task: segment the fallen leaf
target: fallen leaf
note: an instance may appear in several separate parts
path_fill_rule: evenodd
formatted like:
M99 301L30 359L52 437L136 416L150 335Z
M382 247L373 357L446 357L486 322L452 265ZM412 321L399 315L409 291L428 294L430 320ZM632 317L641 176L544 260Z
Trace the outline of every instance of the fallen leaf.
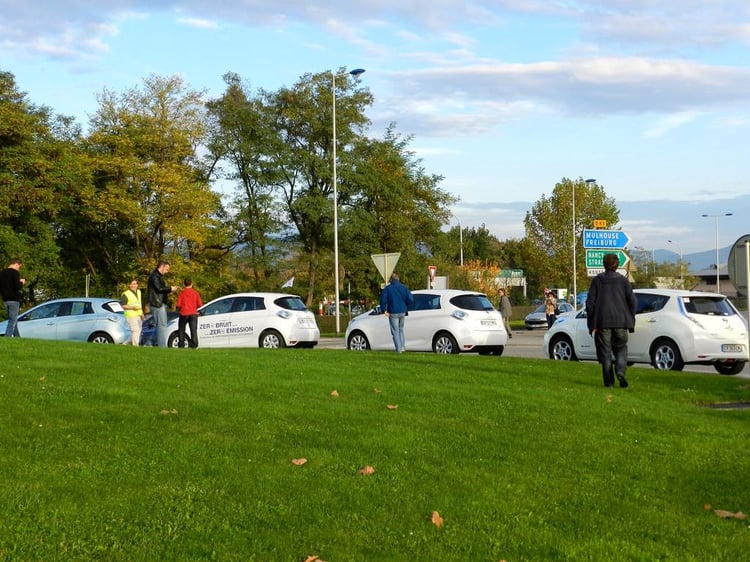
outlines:
M305 562L322 562L317 555L309 555L305 560Z
M740 520L744 520L748 517L744 513L740 511L735 513L724 510L715 509L714 512L717 516L724 518L732 518Z
M377 395L377 393L381 393L382 391L380 389L376 388L375 387L374 391Z
M375 473L375 469L371 466L368 465L363 468L359 470L359 474L367 475L371 475Z
M43 376L39 378L40 383L41 382L45 382L46 380L46 376Z
M704 505L704 509L708 511L712 509L712 508L711 504L707 503L705 504Z
M398 408L398 405L387 405L386 408L390 410L394 410Z
M166 410L168 409L164 409L160 411L160 414L165 415L175 415L178 413L176 409Z
M439 528L442 528L443 524L443 519L437 511L433 511L432 513L431 520L434 525Z
M307 463L307 459L305 458L296 458L291 461L294 465L301 466Z
M339 392L338 394L337 390L334 390L329 394L333 397L339 397Z
M609 394L605 397L605 401L608 403L611 403L613 399L613 395Z

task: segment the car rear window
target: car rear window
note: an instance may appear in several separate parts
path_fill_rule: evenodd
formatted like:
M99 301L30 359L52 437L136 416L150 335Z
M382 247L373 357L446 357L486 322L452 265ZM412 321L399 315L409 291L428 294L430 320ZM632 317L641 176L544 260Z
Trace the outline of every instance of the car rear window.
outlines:
M458 295L450 299L451 304L452 304L458 308L465 310L480 311L491 311L495 309L492 304L486 296L481 294L465 294L463 295Z
M735 314L734 310L725 298L719 296L715 297L707 296L702 296L698 297L683 297L682 301L687 312L695 314L700 314L712 316L730 316Z
M276 305L284 309L298 311L302 311L307 309L304 303L301 298L297 297L281 297L274 301Z

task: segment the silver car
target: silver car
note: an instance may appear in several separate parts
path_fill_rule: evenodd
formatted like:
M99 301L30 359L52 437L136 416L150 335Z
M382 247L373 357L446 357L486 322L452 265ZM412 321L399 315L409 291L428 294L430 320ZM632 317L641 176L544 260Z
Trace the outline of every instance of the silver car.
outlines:
M52 300L36 306L19 315L17 327L20 336L24 338L77 341L98 343L123 344L130 340L131 333L124 316L123 308L116 299L80 297ZM0 323L0 334L4 334L8 320Z
M471 291L455 290L415 290L414 302L410 307L405 323L406 351L430 351L443 354L456 354L460 352L473 352L483 354L502 355L508 338L501 315L484 294ZM381 312L379 306L368 312L353 318L347 326L345 338L348 349L358 351L371 350L394 350L388 318Z
M533 312L528 314L525 318L525 326L528 331L536 328L547 328L548 326L546 314L546 308L544 304L540 304ZM557 307L561 315L573 311L574 307L570 304L566 302L558 302Z

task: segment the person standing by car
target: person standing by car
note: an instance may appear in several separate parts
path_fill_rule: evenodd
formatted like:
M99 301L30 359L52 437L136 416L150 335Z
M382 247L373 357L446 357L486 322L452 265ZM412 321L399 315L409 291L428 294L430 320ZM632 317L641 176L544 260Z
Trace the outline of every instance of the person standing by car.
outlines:
M171 293L177 290L176 286L167 286L163 276L169 272L171 267L169 262L162 259L148 277L148 300L155 327L155 336L159 347L167 347L167 336L166 332L167 322L167 310L165 302L166 297Z
M548 328L551 328L554 323L556 319L557 304L557 300L553 292L549 289L545 289L545 298L544 302L545 306L545 311L547 322Z
M179 348L185 348L185 328L188 324L190 328L190 342L189 347L194 348L198 348L198 332L197 328L198 310L203 304L200 294L193 287L193 280L189 277L184 280L184 288L178 296L176 303L176 307L180 314L178 322Z
M6 309L8 320L5 333L5 337L20 337L17 327L17 320L20 308L21 296L21 291L26 281L25 279L20 277L19 271L22 265L21 259L13 258L7 268L0 272L0 295L2 296Z
M408 312L408 306L414 302L413 296L407 287L400 282L398 274L394 273L390 277L390 282L381 293L380 300L380 304L381 310L389 320L390 329L394 345L395 351L399 353L405 351L405 342L404 329L405 317Z
M131 345L136 346L140 345L140 340L142 329L142 325L144 317L142 305L142 296L141 291L138 287L138 283L137 279L131 279L128 290L122 293L120 302L124 311L125 318L131 330Z
M504 288L500 288L498 292L499 296L499 309L502 315L504 325L507 332L509 338L513 337L509 321L512 314L512 309L510 300L506 293L506 291Z
M630 283L627 278L616 271L619 264L619 256L610 253L603 256L604 272L597 275L591 282L586 302L587 324L589 332L594 338L598 361L601 365L604 387L613 387L615 375L621 388L629 387L626 377L628 333L634 331L637 301ZM614 373L612 359L614 353Z

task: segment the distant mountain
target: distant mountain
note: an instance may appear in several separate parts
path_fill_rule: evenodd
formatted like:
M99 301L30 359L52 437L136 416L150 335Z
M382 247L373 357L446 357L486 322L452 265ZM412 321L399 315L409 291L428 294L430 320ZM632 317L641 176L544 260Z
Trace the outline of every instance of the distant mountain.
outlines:
M693 272L714 267L716 260L716 252L715 249L683 255L683 260L688 266L688 271ZM654 258L657 263L668 262L678 263L679 259L679 254L669 249L656 249L654 252ZM720 264L727 264L728 258L732 245L719 249L719 258Z

